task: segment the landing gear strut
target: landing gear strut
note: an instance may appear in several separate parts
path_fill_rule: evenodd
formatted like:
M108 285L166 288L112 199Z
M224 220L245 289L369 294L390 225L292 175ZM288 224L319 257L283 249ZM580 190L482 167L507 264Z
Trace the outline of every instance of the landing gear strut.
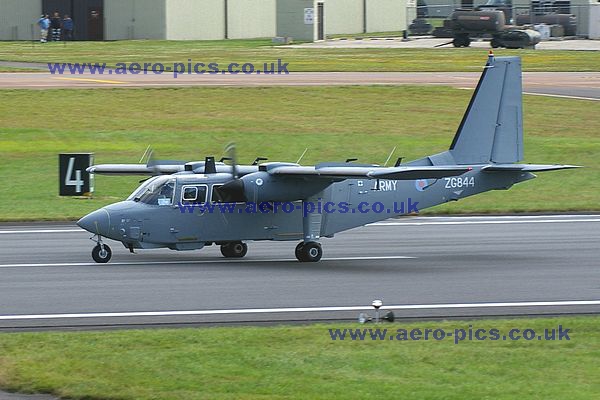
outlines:
M92 257L96 263L107 263L111 258L112 252L109 246L103 243L101 238L98 234L98 239L96 240L97 244L92 251Z
M311 212L304 215L302 220L303 226L303 241L298 244L295 250L295 257L301 262L318 262L322 256L322 251L321 244L318 242L320 238L322 225L322 215L320 211L315 213ZM322 199L324 193L320 192L304 200L303 203L307 202L313 205Z
M246 244L242 242L229 242L221 245L220 249L223 256L227 258L243 258L246 254L248 249Z
M301 262L316 262L320 260L322 256L322 248L320 243L316 242L300 242L296 247L295 252L296 258Z

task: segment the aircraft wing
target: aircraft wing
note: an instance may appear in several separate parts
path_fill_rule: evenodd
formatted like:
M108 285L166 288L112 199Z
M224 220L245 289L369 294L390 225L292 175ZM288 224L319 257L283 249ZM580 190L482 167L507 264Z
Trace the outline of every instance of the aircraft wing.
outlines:
M185 169L184 165L159 165L149 166L145 164L102 164L96 165L87 168L87 172L91 173L109 175L148 175L171 174L182 171Z
M185 162L169 162L162 161L154 164L101 164L88 167L86 172L104 175L165 175L172 174L188 170L198 174L205 173L205 162L201 161L184 163ZM258 166L254 165L237 165L237 173L242 176L254 172L258 171ZM232 166L217 162L215 166L216 173L232 173Z
M500 171L513 171L534 172L538 172L558 170L565 169L580 168L580 166L570 165L561 165L557 164L553 165L537 164L493 164L482 167L482 170L487 172Z
M313 178L340 179L352 179L356 178L375 179L408 180L436 178L440 178L460 175L473 169L466 166L448 165L446 166L410 166L388 167L380 167L336 166L332 167L304 166L282 166L273 168L267 171L271 174L277 176L289 176Z

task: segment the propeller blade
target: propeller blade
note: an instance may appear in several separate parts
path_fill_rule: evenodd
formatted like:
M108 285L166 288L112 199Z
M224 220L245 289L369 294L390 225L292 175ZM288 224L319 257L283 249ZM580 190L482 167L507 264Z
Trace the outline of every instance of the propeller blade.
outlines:
M239 176L238 171L237 163L236 148L235 143L232 142L227 145L225 151L228 157L231 161L232 163L232 175L234 179L238 179Z

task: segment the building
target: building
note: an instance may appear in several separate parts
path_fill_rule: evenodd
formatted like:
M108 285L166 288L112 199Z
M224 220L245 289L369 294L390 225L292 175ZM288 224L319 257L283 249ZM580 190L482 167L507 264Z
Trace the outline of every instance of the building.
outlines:
M0 0L0 40L30 40L38 38L38 28L36 22L41 14L57 12L71 15L75 23L75 40L116 40L137 39L204 40L255 38L286 36L299 40L314 40L329 34L352 34L369 32L398 31L404 30L410 22L407 18L407 2L415 0Z
M52 13L57 10L61 15L70 14L75 22L75 40L125 40L129 39L204 40L280 37L290 37L297 40L318 40L334 34L359 34L371 32L404 31L417 15L417 6L430 17L446 17L455 8L477 6L488 0L0 0L0 40L31 40L40 37L36 23L41 13ZM562 8L576 15L578 20L578 35L598 38L596 6L600 5L600 0L554 0L543 4L560 3ZM512 0L513 14L529 12L532 0ZM533 0L534 4L541 2Z

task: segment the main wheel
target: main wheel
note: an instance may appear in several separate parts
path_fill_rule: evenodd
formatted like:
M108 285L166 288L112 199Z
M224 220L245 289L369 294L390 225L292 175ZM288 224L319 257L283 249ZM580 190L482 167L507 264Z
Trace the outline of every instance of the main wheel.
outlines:
M295 255L298 260L302 261L301 259L302 255L302 251L304 244L304 242L300 242L296 247L295 250Z
M497 48L502 47L502 45L501 41L495 38L492 38L490 44L492 48Z
M297 259L302 262L316 262L320 260L322 256L322 249L320 243L314 242L307 242L297 246L296 255Z
M106 263L111 259L112 253L112 252L109 246L105 244L102 245L98 244L93 248L92 253L92 257L96 263Z
M221 245L220 249L223 256L227 258L241 258L245 256L247 252L247 245L242 242L229 242Z

